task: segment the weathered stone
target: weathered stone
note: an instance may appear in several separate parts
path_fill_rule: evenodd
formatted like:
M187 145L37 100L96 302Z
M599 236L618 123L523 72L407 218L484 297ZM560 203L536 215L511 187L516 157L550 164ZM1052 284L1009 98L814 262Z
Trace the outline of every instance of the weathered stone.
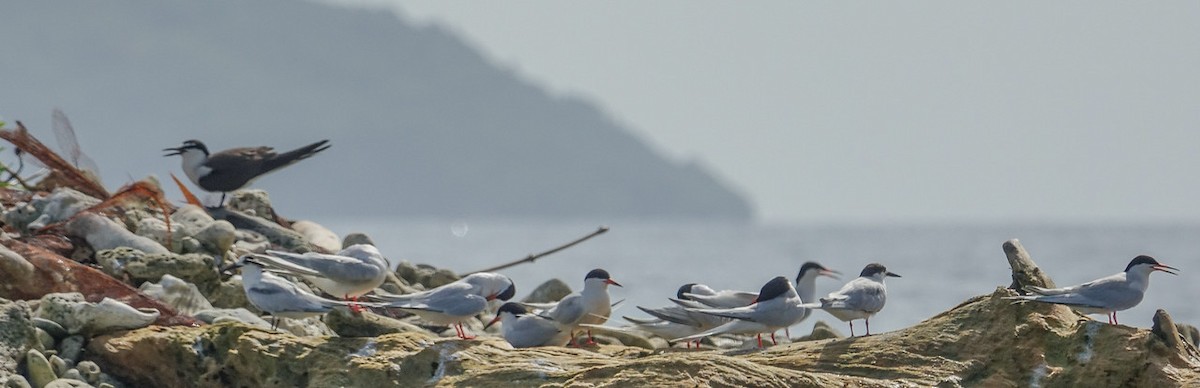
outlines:
M428 332L418 326L395 319L386 318L370 312L365 312L355 315L335 309L325 316L325 321L329 328L342 337L375 337L386 334L416 331L421 332Z
M437 270L422 274L419 278L418 283L424 285L426 289L432 289L457 281L460 277L454 272L447 269L435 269Z
M196 313L195 317L207 323L214 324L224 322L234 321L264 329L269 329L271 324L256 314L244 308L238 308L234 309L213 309L200 311Z
M63 257L38 246L10 239L0 239L0 243L6 246L32 263L36 269L32 277L10 277L5 273L0 273L0 278L4 278L13 283L13 287L0 289L3 293L0 297L26 300L43 298L46 294L72 292L82 293L89 300L99 301L105 298L111 298L134 307L152 309L160 311L158 325L191 325L197 322L188 316L176 314L172 308L158 301L141 294L128 285L98 270Z
M42 228L48 225L66 220L83 210L100 203L100 200L69 188L58 188L47 196L35 196L27 205L17 206L3 214L3 219L5 223L12 226L18 230L29 232Z
M147 254L132 248L122 247L97 252L96 259L108 275L119 278L127 277L136 285L150 281L157 281L165 275L171 275L195 284L209 285L215 283L218 279L215 260L212 256L201 254L186 254L182 255L170 253L154 254Z
M817 321L814 325L812 332L808 335L794 339L794 342L818 340L836 338L844 338L844 335L824 321Z
M543 283L533 290L527 297L522 300L523 303L546 303L555 302L570 294L572 292L570 288L566 283L559 279L555 278L547 281Z
M22 301L8 301L0 298L0 377L16 371L21 359L27 357L27 353L36 349L40 345L35 328L31 319L32 313L28 305Z
M264 219L271 222L275 222L276 216L267 192L259 189L248 189L244 190L239 190L231 193L225 206L229 209L235 210Z
M74 379L65 378L62 378L51 381L42 388L94 388L93 386L83 381Z
M366 244L374 246L376 245L371 237L370 237L364 233L351 233L346 235L342 243L342 249L353 245L360 244Z
M40 328L36 328L35 331L40 347L39 345L38 350L55 349L56 345L55 340L50 334Z
M94 385L100 383L101 371L99 367L95 362L89 361L83 361L78 363L76 368L83 378L84 381Z
M56 322L44 318L34 317L32 320L35 326L39 329L43 330L56 339L60 339L69 335L65 328L64 328Z
M48 357L52 369L55 375L60 377L64 376L69 367L64 359L56 355L52 355Z
M1013 283L1008 287L1024 294L1024 287L1031 286L1049 288L1054 288L1055 286L1051 278L1034 263L1031 257L1017 239L1011 239L1002 244L1002 248L1005 253L1011 268Z
M65 328L71 334L83 333L93 335L118 330L127 330L146 326L154 322L159 317L159 311L151 309L144 309L140 310L110 298L105 298L98 303L90 303L85 300L82 294L76 293L57 293L47 295L40 300L37 316L57 322Z
M42 353L31 349L26 353L26 367L27 375L32 386L37 387L43 387L52 381L57 378L49 361Z
M139 289L142 293L170 305L179 313L194 316L196 312L214 308L211 304L195 285L184 280L165 273L157 283L144 282Z
M82 354L84 343L86 342L84 337L80 335L73 335L67 337L60 341L57 347L60 356L65 359L74 362L79 361Z
M300 220L292 223L292 229L299 233L313 245L326 252L336 252L342 249L341 243L336 233L315 222L307 220Z
M3 382L3 388L32 388L32 386L24 376L17 374L12 374L5 377L0 378Z
M1190 344L1194 347L1200 347L1200 329L1192 325L1179 323L1176 323L1177 329L1186 342Z
M121 224L106 217L93 213L86 212L73 218L66 224L66 229L71 235L83 237L91 247L97 251L112 249L120 247L129 247L150 254L160 253L164 254L169 253L168 249L152 239L135 234L127 229Z

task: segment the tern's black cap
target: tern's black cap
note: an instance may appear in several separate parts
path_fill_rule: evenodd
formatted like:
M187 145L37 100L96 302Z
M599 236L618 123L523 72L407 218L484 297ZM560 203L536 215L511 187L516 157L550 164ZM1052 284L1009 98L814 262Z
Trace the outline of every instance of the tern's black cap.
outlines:
M859 277L870 277L881 273L886 276L895 277L900 277L899 275L889 272L886 267L881 264L877 263L872 263L865 266L861 273Z
M816 262L810 261L803 264L800 269L796 278L796 282L799 282L804 275L809 271L829 270L827 268Z
M676 297L681 300L690 300L691 298L684 295L686 293L692 293L692 287L696 285L696 283L689 283L682 286L678 289Z
M502 305L497 311L497 315L502 313L507 312L517 315L527 314L528 312L521 304L514 302L509 302Z
M1157 260L1150 256L1146 255L1139 255L1132 260L1127 266L1125 270L1126 272L1133 268L1134 266L1144 264L1158 265L1160 264Z
M510 286L505 289L504 291L497 295L497 299L501 300L506 301L510 300L515 294L516 290L515 289L515 284L509 277Z
M607 280L610 280L611 278L609 274L606 270L597 268L598 269L591 270L585 277L585 281L588 279L595 278Z
M760 303L766 301L776 298L786 293L790 289L791 284L786 277L778 276L768 282L761 288L756 302Z

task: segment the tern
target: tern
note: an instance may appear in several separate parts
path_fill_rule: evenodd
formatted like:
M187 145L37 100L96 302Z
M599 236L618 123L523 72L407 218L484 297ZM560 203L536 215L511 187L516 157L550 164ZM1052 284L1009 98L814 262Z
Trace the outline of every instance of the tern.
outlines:
M853 319L865 319L867 335L870 336L869 325L869 318L880 311L886 303L886 287L884 283L884 277L901 277L900 275L890 272L882 265L877 263L867 264L858 277L845 284L840 290L831 293L815 302L807 303L802 307L820 309L824 310L840 320L849 322L851 335L854 336Z
M691 309L694 311L731 319L733 320L715 328L689 336L678 338L674 340L692 340L719 334L757 334L759 348L763 347L761 334L765 332L771 333L771 340L776 344L774 332L791 326L803 320L807 309L801 306L802 302L793 285L786 277L777 276L765 284L761 289L756 300L748 306L724 309Z
M242 267L242 281L245 293L250 303L260 310L272 316L272 331L278 327L278 317L300 319L323 314L328 312L335 308L344 307L349 308L349 303L323 298L308 292L298 287L294 283L265 270L265 265L258 256L246 255L241 257L233 264L221 270L223 271Z
M635 328L645 331L668 340L692 335L721 325L729 321L729 319L688 310L686 308L704 308L709 307L690 299L689 294L711 291L708 287L701 284L691 283L681 286L677 291L675 300L677 305L658 308L649 308L640 306L636 307L657 319L637 319L626 316L622 317L633 324ZM691 349L692 341L687 341L687 347ZM700 347L698 338L695 346Z
M355 302L358 297L375 289L383 283L391 266L376 247L369 244L354 244L334 254L325 254L314 252L299 254L289 252L268 250L268 255L255 255L266 267L267 271L302 277L308 280L318 288L331 295Z
M167 156L181 155L182 169L193 183L208 192L222 192L221 203L224 203L226 193L240 189L259 177L278 169L312 156L319 152L329 148L328 140L322 140L294 150L278 154L270 147L242 147L229 149L211 154L205 144L197 140L187 140L179 147L163 149Z
M502 337L515 348L521 348L552 345L562 343L565 334L560 326L554 320L538 315L529 313L521 304L514 302L507 302L498 309L496 317L483 327L486 329L497 322L502 323Z
M579 292L568 295L545 311L541 315L552 319L563 327L569 330L571 344L575 341L575 329L582 324L600 325L606 322L611 312L610 298L608 292L608 285L622 286L611 278L610 274L603 269L594 269L585 276L583 289ZM587 329L588 339L588 344L595 344L591 334L591 329Z
M703 303L708 306L716 308L731 308L745 306L751 303L759 294L751 292L725 290L717 292L704 285L694 285L692 291L685 295L691 299ZM832 270L814 261L810 261L802 264L796 278L796 290L802 301L807 302L815 302L816 288L816 279L821 276L825 276L835 279L839 278L840 272ZM810 317L812 311L807 309L804 318ZM685 305L683 307L695 307ZM790 339L790 331L787 335Z
M1074 286L1050 289L1032 286L1027 286L1023 288L1034 295L1008 297L1004 298L1017 301L1013 303L1032 301L1065 305L1087 314L1107 314L1110 324L1118 324L1116 315L1117 311L1129 309L1140 303L1149 284L1149 277L1152 272L1159 271L1175 275L1178 269L1160 263L1150 256L1140 255L1131 260L1123 272Z
M488 308L488 302L498 299L506 302L515 295L515 284L506 276L495 273L482 272L471 274L456 281L430 290L405 295L375 294L369 298L384 302L385 307L398 308L411 312L427 322L440 325L453 325L460 339L472 339L462 326L462 321L474 316Z

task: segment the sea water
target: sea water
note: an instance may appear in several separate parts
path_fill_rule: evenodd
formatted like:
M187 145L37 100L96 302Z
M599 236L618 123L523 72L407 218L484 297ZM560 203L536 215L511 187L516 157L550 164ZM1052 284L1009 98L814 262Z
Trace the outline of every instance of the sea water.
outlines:
M870 321L873 334L911 326L948 309L973 296L991 293L997 287L1011 284L1011 273L1001 246L1007 239L1018 238L1037 264L1060 286L1076 284L1120 272L1134 256L1145 253L1181 270L1180 276L1154 272L1148 292L1138 307L1118 313L1121 324L1150 328L1155 309L1165 308L1177 322L1200 324L1200 311L1194 298L1200 295L1200 225L1174 224L1079 224L943 225L894 223L883 225L774 224L666 221L608 221L369 219L322 220L323 224L341 235L352 232L368 233L388 258L429 264L463 273L491 267L559 246L596 230L603 223L611 231L558 253L500 271L511 277L518 286L517 300L548 279L559 278L578 291L588 270L604 267L623 287L609 287L613 301L626 300L614 312L609 325L626 324L619 316L648 317L633 306L665 306L683 283L704 283L715 289L757 290L775 275L794 279L804 261L816 261L843 273L841 281L822 277L817 282L818 297L835 290L860 272L864 265L876 261L904 277L887 279L888 299L886 307ZM847 333L847 325L819 311L791 331L805 335L816 320L824 320ZM862 334L861 322L855 323L857 334Z

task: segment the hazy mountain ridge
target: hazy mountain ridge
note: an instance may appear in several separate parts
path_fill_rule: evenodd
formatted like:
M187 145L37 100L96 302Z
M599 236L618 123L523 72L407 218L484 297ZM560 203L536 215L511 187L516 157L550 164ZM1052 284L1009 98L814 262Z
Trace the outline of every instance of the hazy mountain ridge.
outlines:
M178 173L178 160L161 158L158 150L191 138L205 140L212 150L244 145L268 145L287 150L325 137L333 140L334 148L310 160L261 180L255 186L270 190L277 205L310 213L430 216L641 217L672 216L746 219L753 215L748 201L697 165L669 162L587 101L555 96L487 60L447 30L434 26L412 26L385 12L354 10L296 1L250 1L132 1L86 2L48 1L10 3L0 7L10 20L0 24L0 43L12 50L0 64L0 115L25 121L36 134L49 138L49 108L60 105L72 118L84 149L98 162L111 186L148 174Z

